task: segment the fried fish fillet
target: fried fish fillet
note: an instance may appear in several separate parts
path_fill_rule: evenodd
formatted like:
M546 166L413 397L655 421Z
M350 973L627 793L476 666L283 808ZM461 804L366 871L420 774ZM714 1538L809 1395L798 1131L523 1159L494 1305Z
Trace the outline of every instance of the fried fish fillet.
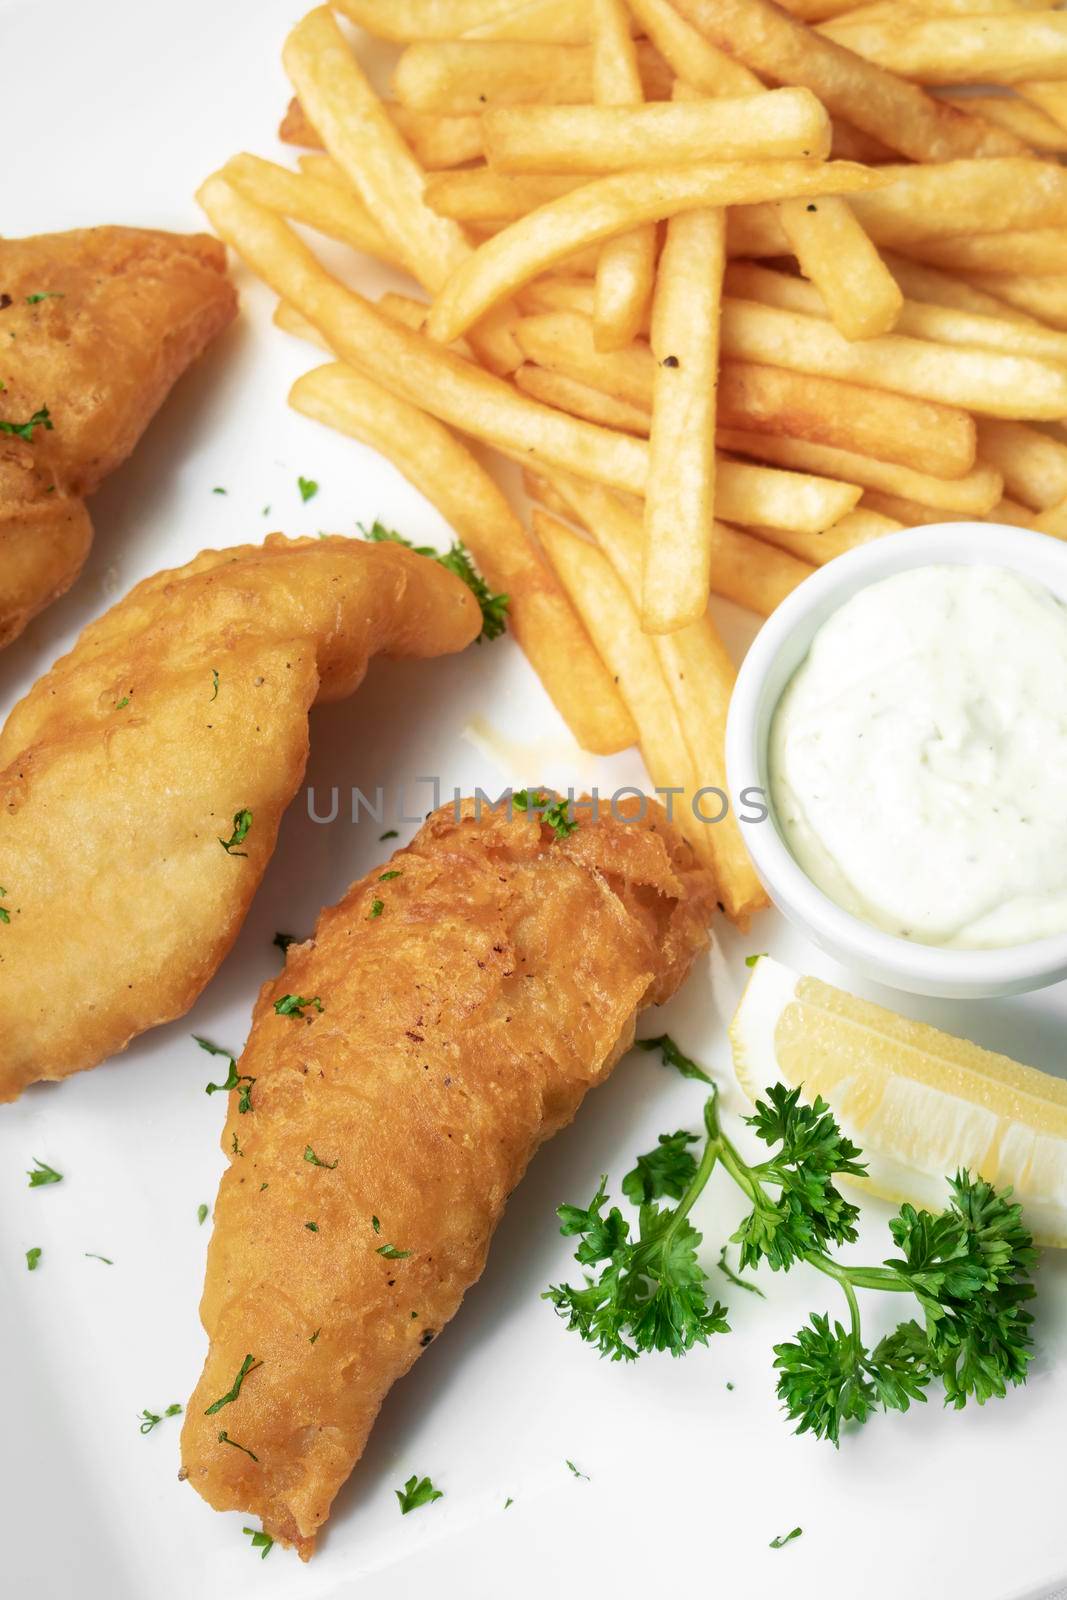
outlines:
M225 250L213 238L120 227L97 228L0 241L0 543L0 647L14 639L34 615L71 586L85 560L93 533L84 500L129 454L177 379L236 313L236 295L226 276Z
M263 987L238 1071L253 1081L247 1114L232 1094L222 1145L231 1160L217 1199L201 1313L211 1346L182 1431L183 1474L212 1506L258 1514L268 1532L308 1557L337 1492L359 1459L384 1396L452 1317L481 1270L506 1201L540 1144L573 1118L587 1090L602 1082L631 1042L638 1010L669 998L705 945L715 886L656 804L628 816L586 817L567 839L522 813L476 813L470 801L434 813L412 842L323 913L312 940L290 948L283 976Z
M291 541L274 534L263 545L204 552L186 566L150 577L94 624L15 708L0 735L0 1100L12 1100L35 1079L57 1079L100 1062L146 1029L180 1015L193 1003L232 945L273 850L281 816L305 774L310 706L346 696L359 685L374 654L429 657L462 650L481 630L481 610L468 588L439 564L396 546L336 538Z

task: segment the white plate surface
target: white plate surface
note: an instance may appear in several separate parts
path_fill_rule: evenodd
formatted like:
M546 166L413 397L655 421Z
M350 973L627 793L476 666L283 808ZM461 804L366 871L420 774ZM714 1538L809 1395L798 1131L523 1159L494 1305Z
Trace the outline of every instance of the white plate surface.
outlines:
M538 1161L510 1204L485 1276L454 1323L393 1394L310 1566L277 1549L262 1563L240 1531L247 1517L215 1514L177 1480L177 1422L141 1437L136 1414L187 1399L204 1355L197 1310L209 1225L197 1226L197 1204L212 1201L221 1170L219 1101L202 1093L212 1065L190 1040L194 1030L239 1048L259 982L276 970L275 929L299 932L381 855L376 824L316 826L300 798L285 822L276 856L237 947L192 1013L104 1067L0 1109L0 1591L48 1600L330 1600L343 1596L532 1600L546 1594L678 1592L820 1600L830 1591L875 1600L953 1595L1002 1600L1040 1592L1067 1576L1062 1439L1067 1411L1067 1261L1047 1257L1040 1272L1039 1355L1029 1386L1006 1402L956 1415L934 1403L906 1417L877 1418L840 1449L791 1436L774 1399L770 1349L812 1310L841 1310L812 1271L769 1282L766 1302L722 1287L736 1331L682 1362L648 1357L630 1370L604 1363L557 1323L538 1293L573 1267L553 1217L557 1202L589 1197L602 1170L619 1177L660 1131L699 1123L700 1093L643 1057L631 1057ZM175 7L130 0L0 0L2 230L11 236L107 221L194 229L196 182L238 148L279 156L274 130L288 93L277 55L297 6L277 0L187 0ZM146 573L272 529L347 531L378 516L417 538L445 538L442 522L385 462L287 410L286 387L311 362L305 349L269 327L270 297L240 274L244 317L173 394L133 458L95 498L96 547L81 582L0 658L2 714L87 622ZM580 758L517 649L508 641L429 667L378 664L355 701L315 714L309 780L319 787L397 785L436 772L446 785L641 781L637 758ZM719 946L660 1024L728 1078L724 1027L745 979L744 955L761 949L848 986L850 979L768 914L748 939L719 924ZM1067 998L1061 988L1024 999L968 1006L877 997L1052 1071L1062 1071ZM522 770L504 770L463 736L477 715L527 743ZM739 1213L732 1192L714 1182L699 1212L711 1263ZM412 1472L431 1474L447 1497L402 1520L392 1491ZM887 1208L868 1204L858 1254L876 1261L888 1252ZM30 1191L24 1173L34 1156L62 1169L63 1185ZM730 645L743 649L752 621L723 606L718 613ZM296 475L318 479L320 494L303 507ZM805 1536L778 1552L768 1542L799 1523ZM26 1273L24 1250L43 1246L41 1269ZM431 803L410 790L412 813Z

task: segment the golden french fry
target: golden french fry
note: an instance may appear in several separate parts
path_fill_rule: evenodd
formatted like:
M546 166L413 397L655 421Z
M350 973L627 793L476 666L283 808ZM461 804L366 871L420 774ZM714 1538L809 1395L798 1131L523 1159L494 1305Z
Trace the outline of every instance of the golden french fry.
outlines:
M936 476L953 477L967 472L975 462L975 424L964 410L777 366L728 361L721 364L717 404L722 425L769 433L781 433L907 466ZM628 405L650 413L655 367L649 348L639 342L622 351L601 355L593 346L587 318L574 313L552 312L525 318L514 326L517 340L529 360L597 388Z
M385 106L389 116L409 145L421 167L426 171L446 169L484 158L481 117L476 115L450 117L419 113L395 103L390 103Z
M902 528L902 523L862 505L843 517L831 527L818 534L807 534L791 530L762 528L751 530L760 538L817 567L858 546Z
M456 38L470 28L488 25L507 16L516 9L518 0L336 0L336 8L376 37L398 43L405 43L417 40L444 40Z
M497 171L513 173L601 173L690 162L803 158L822 160L830 154L831 121L815 96L805 89L786 88L746 95L743 99L702 100L638 105L515 106L492 109L485 114L483 131L487 160Z
M815 93L833 117L839 117L916 162L943 161L959 157L1025 154L1025 146L1006 130L994 128L934 99L919 87L898 78L809 29L768 0L673 0L676 9L706 38L760 74L776 82L807 87Z
M328 342L316 326L299 311L283 300L278 302L273 313L272 320L277 327L295 337L300 338L314 345L328 355L333 355L332 350Z
M966 279L975 287L991 294L1041 322L1059 330L1067 330L1067 275L1052 275L1038 276L1019 274L986 275L967 272Z
M355 192L310 176L299 174L250 154L241 154L230 159L223 170L227 180L249 198L273 211L310 227L393 266L403 266L399 254Z
M895 330L899 334L945 344L1014 354L1067 365L1067 335L1033 324L903 299ZM752 264L732 263L725 276L728 294L826 319L831 315L826 300L815 285L783 273Z
M396 98L413 110L454 115L483 112L487 106L533 103L583 104L593 100L593 54L590 46L489 41L462 40L410 44L401 55L392 81ZM638 45L637 58L645 96L649 99L666 99L669 95L673 78L660 57L649 46Z
M856 128L839 118L833 118L832 123L831 159L855 161L867 165L877 165L896 162L896 153L876 138Z
M779 466L845 481L936 507L979 515L987 515L1003 496L1004 482L999 471L985 460L964 475L951 479L937 478L902 466L800 440L745 432L740 430L719 429L719 448Z
M977 161L956 161L924 166L890 166L877 169L887 182L874 193L855 196L855 211L876 244L899 248L947 235L1067 226L1067 173L1056 163L1006 157ZM983 230L980 225L986 218L989 225Z
M605 241L597 264L594 316L594 338L598 348L608 350L623 347L634 338L647 314L655 276L657 237L654 223ZM593 71L595 100L600 107L637 106L643 103L643 91L630 29L631 20L622 0L593 0L594 40Z
M822 25L819 33L865 59L914 82L934 86L983 83L1008 85L1042 77L1055 79L1067 77L1067 18L1055 12L983 16L979 26L972 17L916 17L905 10L892 19L845 16Z
M939 344L895 334L853 343L846 340L827 321L774 307L726 298L722 328L723 353L730 358L791 367L957 406L982 414L1025 420L1055 419L1067 415L1067 370L1032 358Z
M717 462L715 512L718 517L746 528L769 526L814 533L825 530L858 504L862 492L861 485L831 480L827 477L730 460L720 457ZM710 559L713 566L715 558L715 543L712 539Z
M667 633L687 625L705 612L710 588L710 529L716 506L715 405L719 355L719 323L725 255L725 216L721 210L700 210L671 218L658 273L652 311L652 354L656 364L653 383L649 479L645 499L645 541L640 607L642 626L649 633Z
M377 312L365 298L335 281L283 220L247 199L216 173L203 184L197 197L218 233L277 294L310 320L326 337L337 356L369 374L396 394L470 435L544 463L594 477L626 491L642 494L647 480L647 447L644 442L589 425L526 399L503 380Z
M973 513L953 511L923 505L907 499L871 490L865 492L860 509L873 511L891 518L908 527L936 524L944 522L970 522L976 520L1005 523L1022 527L1034 527L1037 514L1004 497L985 518L976 519Z
M1009 496L1035 511L1043 512L1067 498L1067 444L1039 430L1019 423L982 418L978 428L979 458L1002 475L1005 489Z
M662 675L675 704L697 789L708 787L726 792L725 745L726 718L736 673L711 619L706 613L685 628L652 639ZM644 534L640 518L608 492L567 475L553 474L552 485L563 500L565 513L576 518L590 532L613 567L634 608L640 604ZM698 849L715 873L720 902L729 918L744 927L750 914L767 903L743 843L741 828L731 810L719 823L704 825Z
M913 260L884 250L883 258L907 297L914 300L1026 324L1032 327L1041 326L1036 319L973 285L925 263Z
M552 200L572 192L585 182L582 178L553 175L515 176L500 174L487 168L474 168L470 170L435 174L427 179L424 192L425 202L439 215L466 222L471 221L508 223L525 216L531 211Z
M592 29L585 5L575 5L573 0L530 0L517 4L512 0L514 8L503 15L462 30L462 38L470 39L523 40L533 42L548 42L578 44L589 42L592 36Z
M763 86L758 77L739 61L713 45L676 11L670 0L628 0L629 8L649 39L679 79L699 92L710 96L727 95L734 96L762 92Z
M1016 93L1026 102L1040 109L1061 128L1067 128L1067 83L1053 80L1034 80L1018 83L1015 87Z
M496 484L468 451L442 424L348 366L336 362L298 378L289 395L294 409L366 443L385 455L433 503L468 547L491 589L509 595L509 626L581 747L606 754L634 743L635 731L620 697L567 600Z
M586 384L561 372L526 363L515 372L512 379L522 391L537 400L590 422L647 438L650 432L651 416L649 412Z
M482 245L470 260L458 266L437 298L429 325L432 336L448 343L535 277L566 260L573 252L635 226L689 210L804 195L853 192L880 183L875 171L842 163L786 162L699 164L625 172L599 179L538 209Z
M1034 517L1032 526L1035 530L1063 540L1067 538L1067 499Z
M923 261L953 272L992 274L1022 274L1030 276L1053 276L1067 274L1067 226L1024 229L1006 229L997 232L924 239L909 242L906 248L920 256Z
M1009 131L1038 152L1057 155L1067 153L1067 130L1038 104L1031 104L1026 99L997 94L949 94L941 96L944 101ZM1025 85L1018 85L1019 90L1025 89Z
M903 303L903 295L847 201L833 195L817 201L787 200L779 205L783 229L805 277L811 280L819 292L837 329L848 339L862 339L887 333L896 325Z

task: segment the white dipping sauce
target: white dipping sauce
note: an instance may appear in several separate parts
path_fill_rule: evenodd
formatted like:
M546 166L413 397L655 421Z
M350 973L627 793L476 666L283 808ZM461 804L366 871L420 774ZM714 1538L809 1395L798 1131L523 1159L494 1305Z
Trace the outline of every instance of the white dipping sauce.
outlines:
M924 944L961 948L1001 948L1067 931L1067 609L1048 590L1001 567L936 565L901 573L858 592L825 623L778 703L770 734L770 792L775 815L790 850L807 875L836 903L876 927Z

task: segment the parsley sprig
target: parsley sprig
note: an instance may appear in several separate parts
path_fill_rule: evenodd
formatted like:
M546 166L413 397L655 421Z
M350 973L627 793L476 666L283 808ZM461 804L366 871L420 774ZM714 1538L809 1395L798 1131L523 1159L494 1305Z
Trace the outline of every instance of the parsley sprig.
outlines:
M443 1497L443 1492L436 1488L429 1477L419 1478L413 1474L405 1483L403 1489L394 1491L399 1502L402 1515L406 1515L411 1511Z
M858 1208L839 1193L834 1179L866 1173L859 1154L821 1098L804 1105L799 1088L771 1085L746 1121L770 1152L765 1160L750 1165L722 1129L715 1087L704 1105L705 1146L698 1159L691 1147L699 1137L683 1130L661 1138L623 1180L622 1192L639 1210L636 1237L618 1207L607 1208L606 1177L588 1207L560 1206L561 1233L581 1237L575 1259L600 1273L583 1286L553 1285L545 1294L571 1329L614 1360L630 1361L648 1350L667 1350L676 1357L728 1328L725 1308L709 1300L706 1272L697 1255L701 1240L688 1215L717 1165L735 1181L751 1207L733 1236L743 1273L765 1262L774 1272L805 1262L839 1283L848 1307L848 1326L816 1312L791 1340L774 1346L778 1396L797 1430L838 1443L843 1424L866 1421L876 1409L907 1411L939 1379L948 1404L982 1403L1025 1381L1031 1352L1033 1242L1009 1193L961 1170L948 1181L948 1206L939 1216L904 1204L889 1226L897 1253L878 1266L843 1265L831 1252L857 1238ZM864 1342L858 1292L909 1293L917 1302L922 1318L905 1321L870 1348ZM691 1078L707 1076L666 1038L657 1042L668 1060Z
M550 798L543 792L523 789L514 793L512 797L513 806L523 812L539 815L542 823L552 829L558 839L566 838L579 827L578 820L571 814L569 799Z
M41 407L30 416L27 421L20 423L0 419L0 433L17 437L26 442L32 442L35 428L40 427L47 431L52 431L54 427L47 407Z
M416 554L434 559L460 579L473 593L482 612L483 624L479 640L491 641L506 632L509 602L509 596L505 594L494 594L476 569L468 551L461 541L454 542L450 550L442 554L430 546L417 546L398 533L387 528L376 520L369 530L360 526L365 538L372 542L392 542L413 550Z
M205 1091L209 1096L216 1092L238 1091L238 1111L242 1114L252 1111L251 1091L256 1081L255 1077L237 1072L237 1062L230 1052L202 1037L194 1035L195 1042L204 1050L210 1054L226 1058L229 1063L229 1071L226 1079L221 1083L209 1082L205 1087Z

